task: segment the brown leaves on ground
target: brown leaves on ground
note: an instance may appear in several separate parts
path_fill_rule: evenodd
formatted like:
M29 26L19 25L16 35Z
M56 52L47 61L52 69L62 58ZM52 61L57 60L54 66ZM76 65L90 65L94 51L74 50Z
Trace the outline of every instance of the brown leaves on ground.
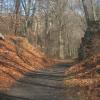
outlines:
M51 59L50 59L43 53L38 49L31 45L26 38L22 37L11 36L7 36L6 35L5 40L0 40L0 89L3 90L1 89L6 89L12 86L16 81L17 80L23 77L24 74L31 71L37 70L41 68L43 68L47 66L49 66L54 63Z
M64 82L66 86L75 87L75 86L84 87L90 86L100 83L100 78L90 79L92 78L88 78L86 79L75 79L65 80Z
M69 76L69 79L65 79L64 82L65 86L75 87L82 88L84 92L85 94L86 92L86 97L89 98L84 100L100 100L100 91L99 93L100 89L100 54L98 54L98 55L90 57L90 58L80 63L73 66L68 69L66 69L65 74L68 78Z
M98 55L90 57L90 58L82 62L71 67L65 71L65 74L68 75L73 75L77 78L86 78L97 77L97 75L96 71L100 69L100 54L98 54Z
M66 80L66 85L68 81L69 84L69 81L71 81L74 85L75 83L78 84L79 82L79 87L81 85L82 87L82 83L85 87L86 86L92 83L92 79L94 83L95 82L98 82L99 84L100 80L100 73L97 72L100 70L100 54L98 54L98 55L90 57L90 58L80 63L73 66L68 69L66 69L65 74L66 75L72 77L71 80L70 80Z

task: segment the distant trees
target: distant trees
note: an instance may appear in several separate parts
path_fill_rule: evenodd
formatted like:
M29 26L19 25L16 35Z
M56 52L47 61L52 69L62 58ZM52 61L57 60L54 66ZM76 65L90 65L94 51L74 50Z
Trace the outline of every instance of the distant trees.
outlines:
M78 48L81 36L81 35L78 36L80 37L75 37L75 34L81 34L79 33L83 34L83 33L80 26L82 26L81 18L72 10L68 7L68 1L66 0L61 1L61 0L42 0L38 2L39 6L38 11L39 9L39 13L38 13L40 20L39 18L40 24L39 22L38 29L41 31L38 33L42 33L39 35L39 39L38 44L41 45L41 46L45 52L52 56L62 58L62 59L66 58L70 56L77 56L77 48ZM75 27L79 28L80 33L76 31L75 32ZM73 38L77 38L75 40L75 42ZM45 3L43 2L45 1Z
M0 0L0 16L2 14L3 2L5 0Z
M36 44L37 47L41 48L49 55L53 57L64 59L64 58L73 57L77 57L78 53L78 49L81 41L81 37L83 37L84 33L85 28L86 30L86 22L93 19L94 20L98 20L98 13L99 7L95 1L96 0L5 0L0 0L0 25L0 32L9 34L7 33L18 35L26 36L30 42ZM84 20L85 18L86 20L86 21Z
M98 10L95 8L97 8L96 4L97 5L96 1L97 3L97 0L82 0L83 7L85 15L86 20L87 22L90 21L96 21L100 19L98 18L96 10Z
M25 18L24 22L25 20L24 25L24 31L26 34L27 36L28 34L28 29L32 27L33 21L33 17L35 13L36 7L36 1L34 0L26 0L28 1L24 0L21 0L22 7L23 11L22 13L24 13Z

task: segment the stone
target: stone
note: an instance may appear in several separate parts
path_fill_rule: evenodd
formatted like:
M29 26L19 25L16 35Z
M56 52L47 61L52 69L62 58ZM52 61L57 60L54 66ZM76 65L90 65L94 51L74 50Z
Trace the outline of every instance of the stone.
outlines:
M3 36L1 32L0 34L0 40L4 40L4 34Z

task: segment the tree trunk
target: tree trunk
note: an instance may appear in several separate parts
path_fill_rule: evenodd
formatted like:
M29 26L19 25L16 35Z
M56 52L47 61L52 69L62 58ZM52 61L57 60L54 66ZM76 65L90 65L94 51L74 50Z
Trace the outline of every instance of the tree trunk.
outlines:
M17 35L18 31L18 26L19 22L18 24L19 20L19 14L20 4L20 0L16 0L15 5L15 35Z
M86 22L88 26L89 20L89 15L87 9L87 7L85 3L85 0L82 0L82 3L84 11Z
M97 19L96 11L96 7L95 4L96 6L95 2L97 2L95 0L91 0L92 4L92 8L94 20L96 21Z

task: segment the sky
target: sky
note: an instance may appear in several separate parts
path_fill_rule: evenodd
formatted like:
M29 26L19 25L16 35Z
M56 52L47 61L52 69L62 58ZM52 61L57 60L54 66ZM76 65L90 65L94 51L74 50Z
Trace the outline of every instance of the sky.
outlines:
M68 0L68 1L70 5L71 7L72 5L73 10L78 14L81 16L83 16L84 15L82 7L82 3L80 6L79 1L81 0ZM14 9L14 0L4 0L4 5L2 6L6 9L8 8L11 9L7 11L10 12L12 10L13 12ZM100 6L100 0L96 0L96 5L99 6ZM34 2L36 0L33 0L33 4ZM26 0L26 1L27 1L28 0ZM24 11L24 10L23 9L23 11ZM13 8L13 9L12 9L12 8Z

